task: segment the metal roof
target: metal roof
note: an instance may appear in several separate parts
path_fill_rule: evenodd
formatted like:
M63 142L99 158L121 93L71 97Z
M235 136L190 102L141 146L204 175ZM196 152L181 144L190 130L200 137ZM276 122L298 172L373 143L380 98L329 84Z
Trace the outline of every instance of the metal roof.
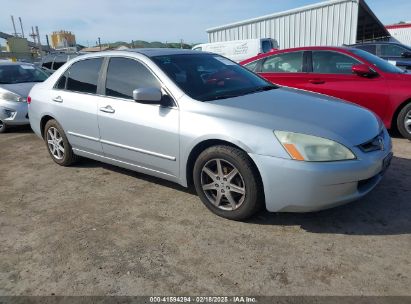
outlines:
M267 19L271 19L289 15L306 11L310 11L310 10L329 6L335 4L347 2L357 2L360 0L331 0L322 2L301 7L281 12L266 15L241 21L228 24L207 29L208 33L213 31L244 25L256 22L263 21Z
M362 41L387 38L391 35L375 15L364 0L330 0L327 1L277 13L267 15L255 18L211 28L207 30L209 42L219 42L233 40L237 40L259 38L272 38L277 40L281 48L315 45L334 45L351 44Z

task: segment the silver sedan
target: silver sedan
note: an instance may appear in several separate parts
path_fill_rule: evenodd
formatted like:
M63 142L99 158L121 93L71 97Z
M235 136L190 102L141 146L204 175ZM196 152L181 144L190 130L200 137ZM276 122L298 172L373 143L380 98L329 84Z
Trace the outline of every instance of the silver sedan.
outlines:
M40 69L29 63L18 63L7 61L2 61L0 64L0 134L6 131L8 126L15 125L29 125L28 110L26 99L30 90L36 83L41 82L47 79L48 75Z
M249 217L262 207L270 211L301 212L320 210L356 200L367 194L379 183L391 160L391 140L381 121L371 112L361 107L327 96L275 86L235 63L216 54L191 51L164 49L142 49L130 51L116 51L80 56L68 62L45 82L34 86L30 93L31 101L29 109L31 127L45 142L49 154L56 163L65 166L71 165L81 156L112 164L172 181L185 186L193 185L204 205L219 216L237 220Z

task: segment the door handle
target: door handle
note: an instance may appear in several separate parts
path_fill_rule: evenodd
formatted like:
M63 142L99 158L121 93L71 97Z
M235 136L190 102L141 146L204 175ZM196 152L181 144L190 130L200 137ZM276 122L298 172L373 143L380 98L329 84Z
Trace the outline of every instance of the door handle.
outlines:
M324 84L325 82L324 80L318 79L310 79L309 82L313 84Z
M60 96L58 96L52 99L55 103L56 102L62 103L63 101L62 97Z
M100 109L98 109L102 112L109 113L115 113L115 110L109 105L108 105L104 107L100 107Z

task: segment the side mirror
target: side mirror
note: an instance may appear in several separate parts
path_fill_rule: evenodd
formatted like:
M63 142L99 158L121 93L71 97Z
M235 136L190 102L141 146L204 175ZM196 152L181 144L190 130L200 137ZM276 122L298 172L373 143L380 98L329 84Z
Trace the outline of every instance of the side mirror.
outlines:
M409 51L405 51L407 52L403 52L401 55L401 57L406 58L411 58L411 52Z
M370 68L368 65L364 64L357 64L352 66L352 72L357 75L360 76L364 77L368 77L377 75L377 73L371 69Z
M152 104L162 104L162 98L163 96L160 88L140 88L138 89L133 90L133 99L137 102Z

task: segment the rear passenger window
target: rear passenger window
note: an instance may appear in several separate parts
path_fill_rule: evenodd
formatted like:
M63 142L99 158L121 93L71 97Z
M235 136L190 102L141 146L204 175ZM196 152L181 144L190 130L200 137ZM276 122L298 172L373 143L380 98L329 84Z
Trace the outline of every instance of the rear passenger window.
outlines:
M376 45L358 45L360 46L356 46L356 48L361 49L368 52L374 54L375 56L376 52Z
M295 73L302 72L303 68L303 52L293 52L291 53L285 53L268 57L264 62L262 66L262 72L275 73Z
M244 65L244 67L245 67L249 70L255 72L257 67L258 61L255 61Z
M110 96L131 99L133 98L133 90L140 88L161 88L160 84L153 74L142 64L135 60L124 58L111 58L109 62L107 73L105 95Z
M42 67L49 69L53 68L52 67L53 57L49 56L45 58L42 64Z
M67 62L67 56L57 56L54 61L53 66L53 70L57 70L59 68Z
M55 85L54 88L62 90L64 90L66 85L67 76L67 72L65 72L59 79Z
M69 69L67 84L67 90L72 91L78 92L91 93L95 94L97 90L97 86L99 75L100 68L103 60L103 58L95 58L93 59L88 59L79 61L73 64Z

